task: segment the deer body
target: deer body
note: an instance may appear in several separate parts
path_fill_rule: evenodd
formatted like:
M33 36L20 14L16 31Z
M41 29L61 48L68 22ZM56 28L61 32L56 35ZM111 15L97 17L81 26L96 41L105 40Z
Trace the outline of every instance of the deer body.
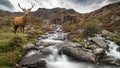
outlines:
M14 28L14 32L15 34L19 26L20 28L21 26L21 32L25 33L24 32L24 28L26 25L29 15L29 14L31 10L34 6L33 4L32 7L28 9L21 8L19 3L18 2L18 6L22 9L24 14L23 15L18 17L14 17L13 22Z

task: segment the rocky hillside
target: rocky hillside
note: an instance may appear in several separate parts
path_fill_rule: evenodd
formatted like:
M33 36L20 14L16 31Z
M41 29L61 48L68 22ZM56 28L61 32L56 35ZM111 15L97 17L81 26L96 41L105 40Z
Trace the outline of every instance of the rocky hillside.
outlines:
M116 3L114 3L106 6L100 9L93 12L87 14L79 15L81 17L83 17L81 18L85 21L84 22L89 20L89 21L94 19L98 21L99 21L100 25L104 28L110 31L113 31L120 32L119 28L120 30L120 2Z
M83 24L87 21L97 20L103 28L103 29L107 29L107 30L116 32L120 32L119 28L120 30L120 2L118 2L116 3L110 4L102 8L92 12L91 13L83 14L78 13L72 9L59 8L55 8L51 9L40 8L36 11L31 13L32 18L34 21L34 18L36 22L39 22L39 20L45 20L52 19L53 22L60 22L65 19L66 21L70 21L68 20L72 21L73 20L79 23L79 24L83 23ZM9 22L10 19L13 18L13 15L18 16L22 14L19 12L14 13L0 10L0 23L3 22ZM65 21L62 22L63 24ZM77 20L74 19L76 18ZM5 19L6 18L8 19Z

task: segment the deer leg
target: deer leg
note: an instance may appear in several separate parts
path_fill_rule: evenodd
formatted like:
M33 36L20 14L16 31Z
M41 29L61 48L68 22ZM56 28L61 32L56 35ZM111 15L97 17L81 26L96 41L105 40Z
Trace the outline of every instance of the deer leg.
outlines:
M14 28L14 32L15 34L19 26L16 26L15 24Z
M24 27L26 26L22 26L21 29L22 33L24 33Z
M24 25L23 27L23 34L24 32Z
M23 32L22 27L23 26L20 27L21 33Z

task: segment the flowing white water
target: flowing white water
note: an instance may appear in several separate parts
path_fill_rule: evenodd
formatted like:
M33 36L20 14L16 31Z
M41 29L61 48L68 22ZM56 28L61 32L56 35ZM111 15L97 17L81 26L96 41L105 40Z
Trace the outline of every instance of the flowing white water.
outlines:
M61 28L58 28L56 32L56 29L53 34L46 33L48 37L47 39L40 39L45 42L54 43L52 42L56 43L55 45L47 47L46 48L50 50L52 53L50 55L46 55L48 56L42 59L46 60L47 64L47 68L120 68L120 67L116 66L108 65L102 65L98 67L97 65L96 67L96 64L84 62L72 60L72 59L64 54L60 55L58 53L59 49L56 47L56 44L62 43L64 43L65 40L54 40L56 39L60 36L62 35L66 36L66 33L60 32L58 31L62 29ZM106 43L107 41L110 48L108 49L111 51L106 51L107 56L113 57L117 59L120 59L120 52L116 51L116 48L118 48L118 45L113 42L109 40L104 40L106 39L100 36L102 35L96 35L97 37L106 41ZM29 56L33 55L37 53L40 53L35 51L31 51L26 55Z
M75 61L72 60L67 56L63 54L61 55L58 54L58 48L54 46L51 46L47 48L50 49L52 53L53 54L51 54L44 59L47 61L47 68L98 68L98 66L95 65L95 64L83 62ZM118 52L117 53L116 48L119 46L114 43L115 42L109 41L110 42L109 46L113 47L115 49L111 49L109 53L106 51L107 55L110 56L114 56L116 58L120 58L119 53L120 55L120 52ZM57 38L63 34L64 36L65 34L66 33L59 34L59 33L55 31L55 34L50 34L48 38L49 39L53 39ZM105 65L101 66L100 67L101 68L118 68L120 67ZM103 37L100 36L102 35L97 35L98 38L105 40L105 38ZM60 41L62 40L58 40L56 41ZM107 39L106 41L108 41ZM113 53L115 54L112 54Z
M111 41L107 40L107 41L109 44L108 43L109 49L110 50L106 51L107 56L108 56L112 57L116 59L120 59L120 52L117 51L117 49L119 46L115 43Z
M52 53L52 54L45 58L45 59L47 62L47 68L97 68L99 67L94 64L85 62L83 62L76 61L70 60L72 59L67 56L63 54L61 55L58 54L58 50L55 46L51 46L47 48L50 49ZM120 68L118 67L112 66L102 65L104 66L100 66L100 68Z
M39 53L39 52L35 50L32 50L28 52L26 56L27 57L34 55L38 53Z
M112 58L116 60L119 59L120 59L120 52L116 50L118 49L117 48L120 46L116 44L116 43L106 39L105 38L100 35L102 34L97 34L96 36L100 39L101 39L107 42L107 43L109 47L108 51L107 49L106 52L107 56Z

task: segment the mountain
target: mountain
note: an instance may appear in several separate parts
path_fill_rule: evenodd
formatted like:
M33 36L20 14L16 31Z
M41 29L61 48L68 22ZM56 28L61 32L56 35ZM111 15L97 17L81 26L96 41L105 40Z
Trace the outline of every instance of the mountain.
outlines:
M32 13L31 12L32 16L39 17L43 19L53 19L57 17L62 17L69 14L80 14L75 11L76 10L71 9L59 8L47 9L43 8L39 8L38 10Z

